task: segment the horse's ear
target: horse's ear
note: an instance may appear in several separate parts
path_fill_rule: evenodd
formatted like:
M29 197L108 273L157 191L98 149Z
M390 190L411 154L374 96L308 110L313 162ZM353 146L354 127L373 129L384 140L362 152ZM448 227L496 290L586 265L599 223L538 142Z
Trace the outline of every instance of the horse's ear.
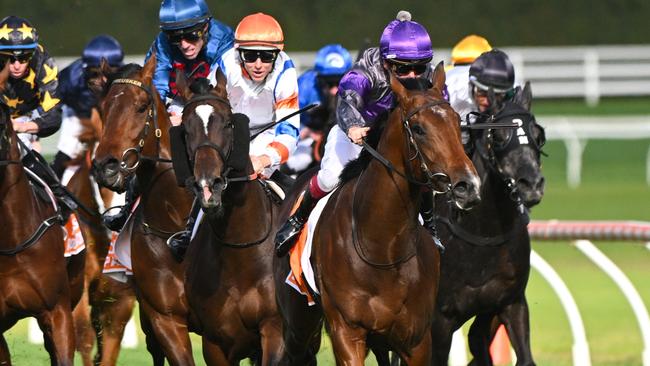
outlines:
M227 99L226 78L221 69L222 68L218 68L215 73L216 84L213 89L216 93L216 95L217 95L225 99Z
M0 72L0 92L2 92L5 90L7 81L9 77L9 62L5 62L5 64L3 68Z
M175 81L176 83L176 88L178 91L178 93L185 102L189 101L190 100L192 96L192 92L189 87L187 78L184 72L177 72Z
M529 81L527 81L522 91L521 91L518 104L520 105L528 111L532 110L531 109L532 101L532 89Z
M442 60L437 65L434 70L431 77L431 82L433 86L433 89L436 89L442 94L445 89L446 76L444 68L444 64Z
M404 104L408 101L409 97L408 91L402 84L396 76L391 72L389 72L390 76L390 85L393 92L395 94L400 105Z
M151 57L147 61L144 65L143 70L142 68L141 74L143 79L143 83L146 85L151 85L152 83L153 76L156 66L156 60L155 53L152 53Z

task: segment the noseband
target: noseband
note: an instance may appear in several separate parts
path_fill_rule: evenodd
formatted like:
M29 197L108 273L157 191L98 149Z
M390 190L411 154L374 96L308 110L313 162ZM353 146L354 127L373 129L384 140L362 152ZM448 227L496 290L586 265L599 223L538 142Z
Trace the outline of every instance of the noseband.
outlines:
M129 173L134 171L138 167L141 160L147 160L157 162L171 163L170 159L159 158L160 146L160 141L162 132L158 125L155 98L151 88L145 85L140 81L133 79L125 78L121 78L113 81L110 85L119 84L131 85L139 88L147 94L148 98L148 109L147 116L145 120L145 124L139 136L139 141L136 147L127 148L122 154L120 165L120 169ZM156 156L146 156L142 152L151 124L153 120L154 128L154 134L156 138ZM136 162L131 166L128 165L128 157L133 154L136 154Z

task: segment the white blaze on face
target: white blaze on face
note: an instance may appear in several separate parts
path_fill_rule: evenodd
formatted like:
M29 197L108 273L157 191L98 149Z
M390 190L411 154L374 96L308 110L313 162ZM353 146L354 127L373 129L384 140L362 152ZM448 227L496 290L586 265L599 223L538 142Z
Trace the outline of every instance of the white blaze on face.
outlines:
M208 136L208 128L209 118L211 114L212 114L214 110L212 106L208 105L201 105L195 108L195 110L196 114L200 117L203 123L206 136Z

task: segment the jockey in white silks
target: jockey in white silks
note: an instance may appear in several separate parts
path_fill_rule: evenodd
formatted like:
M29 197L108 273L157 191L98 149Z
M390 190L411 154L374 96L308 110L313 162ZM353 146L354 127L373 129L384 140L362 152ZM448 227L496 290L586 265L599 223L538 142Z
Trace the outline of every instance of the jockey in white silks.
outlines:
M284 163L295 150L299 134L300 122L298 114L265 130L262 129L274 121L278 121L299 110L297 75L293 62L283 50L284 38L280 24L271 16L258 12L242 19L235 31L235 47L226 52L219 63L219 70L225 75L228 98L234 113L242 113L248 117L251 136L257 135L250 145L250 157L255 173L267 178ZM192 230L197 220L200 205L195 203L185 230L168 241L173 254L178 260L182 259L190 240ZM210 76L211 84L217 85L216 69Z

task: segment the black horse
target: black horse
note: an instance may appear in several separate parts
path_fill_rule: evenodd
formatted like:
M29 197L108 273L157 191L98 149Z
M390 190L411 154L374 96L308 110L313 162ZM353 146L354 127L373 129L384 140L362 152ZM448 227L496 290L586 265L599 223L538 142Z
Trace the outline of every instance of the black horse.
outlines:
M469 345L473 358L472 365L492 365L489 347L498 326L504 323L517 356L517 365L533 365L529 335L529 314L525 293L530 270L530 240L527 229L529 208L539 203L543 195L544 179L541 173L541 149L545 140L544 131L530 112L531 96L530 86L527 82L523 90L518 90L515 98L493 117L485 118L484 123L503 122L517 124L518 128L472 130L475 149L471 158L482 180L481 203L470 211L461 212L445 196L436 197L436 210L439 234L447 249L441 259L441 274L438 300L432 330L434 365L447 365L453 332L472 317L476 316L469 333Z

